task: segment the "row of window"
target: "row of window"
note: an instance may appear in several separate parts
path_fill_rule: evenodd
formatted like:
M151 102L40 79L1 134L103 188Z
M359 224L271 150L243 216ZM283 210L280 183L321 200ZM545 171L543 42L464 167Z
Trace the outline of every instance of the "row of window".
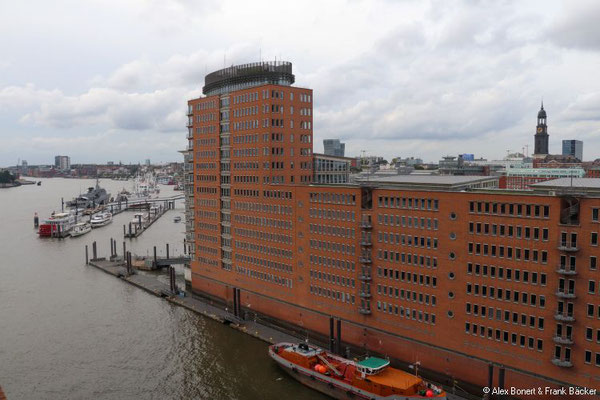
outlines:
M492 266L468 263L467 264L467 274L471 275L472 274L488 277L501 279L505 279L509 281L513 280L517 282L530 283L536 286L539 282L543 286L545 286L547 281L547 277L546 273L540 273L533 271L514 269L497 266Z
M483 243L478 243L468 242L468 253L477 255L495 257L518 260L536 262L547 263L548 259L548 253L546 250L528 249L523 249L515 247Z
M355 304L355 295L346 292L342 292L334 290L329 288L325 288L318 286L314 285L310 285L309 289L311 294L312 294L324 297L344 303Z
M216 128L215 125L210 125L208 126L196 127L196 133L199 134L209 134L214 133L216 132Z
M417 236L401 234L402 235L384 232L378 232L378 242L382 243L381 242L393 244L399 244L403 246L411 246L425 248L429 248L438 249L438 239L436 238Z
M589 350L585 350L584 357L584 362L587 364L591 364L592 362L592 352ZM600 367L600 353L596 351L595 356L595 365L596 367Z
M333 209L311 208L309 210L309 216L313 218L326 219L332 220L347 221L355 222L356 218L356 211L348 211Z
M196 141L196 145L200 147L201 146L216 146L217 140L216 138L204 138L202 139L197 139Z
M585 336L586 340L590 341L594 340L594 337L596 342L600 343L600 329L596 329L596 334L594 335L594 329L590 327L586 327L586 331Z
M428 286L437 287L437 279L435 276L425 275L419 273L400 270L377 267L377 276L381 278L388 278L397 280L404 282Z
M196 110L203 110L213 108L217 107L216 106L216 102L213 100L209 101L207 101L201 102L196 105Z
M483 285L468 283L466 283L466 294L485 297L502 301L512 301L515 303L519 303L530 306L544 308L546 303L545 295L538 295L534 293L521 292L514 290L500 288L496 288L492 286ZM539 297L539 303L537 302Z
M466 321L465 326L465 333L486 338L492 340L501 341L508 344L517 345L524 348L526 347L531 350L543 351L543 340L538 338L530 337L521 334L505 331L491 327L487 327Z
M323 251L334 252L353 256L356 254L356 250L355 246L342 243L338 243L326 241L323 241L311 239L310 242L310 248Z
M236 253L235 256L236 261L254 265L278 271L285 272L293 272L291 265L283 263L276 261L266 259L261 257L257 257Z
M200 241L210 242L211 243L218 243L218 238L217 236L207 235L202 233L198 233L197 235L197 239Z
M321 266L340 269L340 270L355 271L355 261L342 260L318 255L310 254L310 263Z
M215 159L217 154L217 151L215 150L206 150L204 151L200 151L196 152L196 158L206 158Z
M345 194L329 193L309 193L309 198L311 203L327 203L345 205L356 205L356 195L352 194Z
M293 210L291 206L280 205L274 204L269 204L249 202L245 202L235 201L234 204L234 209L239 210L245 211L264 212L274 214L291 215L293 214Z
M378 259L385 261L392 262L424 267L431 268L429 267L437 268L438 263L437 257L428 256L402 252L402 253L391 251L378 249Z
M400 227L401 226L410 228L430 229L438 230L438 219L436 218L414 217L410 216L398 215L378 214L378 223L380 224Z
M542 218L549 218L550 210L550 206L546 205L529 204L501 203L481 202L469 201L469 210L471 213L510 216Z
M290 288L294 287L292 279L287 278L276 275L269 273L258 271L252 269L239 266L236 266L236 272L243 275L257 279L267 282L276 284Z
M288 235L278 233L274 233L262 230L256 230L241 228L235 228L234 230L235 234L241 237L246 237L259 240L280 243L289 244L293 243L292 237Z
M383 313L390 314L402 317L423 323L435 325L436 319L435 314L429 313L425 311L420 310L412 309L408 307L399 306L395 304L385 302L377 301L377 309Z
M216 120L216 114L214 113L202 113L204 114L196 115L196 122L200 123L201 122L217 121Z
M474 234L480 234L505 237L504 236L511 238L540 240L547 241L549 237L549 228L544 228L523 226L517 225L518 226L499 224L493 224L478 222L469 222L469 233Z
M218 249L216 248L199 245L197 249L199 255L200 254L207 254L215 256L219 255L218 254Z
M218 231L219 229L219 225L206 223L202 222L198 222L197 224L197 228L200 229L215 231Z
M328 283L337 285L351 288L355 288L355 279L326 272L317 270L310 269L309 274L311 279L320 280Z
M544 318L522 313L513 312L509 310L505 310L484 305L473 304L466 302L466 313L472 315L493 320L502 321L506 323L520 324L523 326L528 326L532 328L544 329Z
M600 305L588 304L587 305L586 309L587 311L587 317L593 318L595 316L600 319ZM597 307L597 312L595 312L595 310Z
M275 247L267 246L254 243L239 241L235 240L235 247L242 250L251 251L268 255L273 256L291 259L293 258L293 251L279 248Z
M196 166L197 169L215 169L216 167L216 163L210 162L208 163L197 163Z
M316 224L309 224L309 232L311 233L323 235L328 235L355 239L355 228L350 228L335 226Z
M400 208L420 210L437 211L439 207L439 199L412 198L398 197L378 196L378 206L388 208Z
M252 225L290 230L294 227L291 221L275 219L271 218L263 217L259 217L244 215L234 214L234 222L248 225Z
M200 211L197 211L197 217L207 219L217 219L218 215L218 213L213 211L202 210L198 210Z
M206 265L214 267L218 267L219 265L219 261L215 259L210 259L203 256L199 256L197 259L200 263Z
M430 295L426 293L417 292L413 291L390 286L383 285L377 284L377 293L381 296L395 297L395 298L414 302L418 302L422 304L436 306L437 300L435 295Z

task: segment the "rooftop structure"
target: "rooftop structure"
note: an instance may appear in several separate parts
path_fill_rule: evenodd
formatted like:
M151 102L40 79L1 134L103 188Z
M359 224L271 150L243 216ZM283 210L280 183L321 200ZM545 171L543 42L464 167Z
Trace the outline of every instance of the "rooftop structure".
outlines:
M276 61L272 62L259 62L233 66L216 71L206 75L203 90L203 94L208 96L218 94L222 94L237 90L246 89L252 87L269 84L289 86L293 84L295 80L292 70L292 63L283 61Z

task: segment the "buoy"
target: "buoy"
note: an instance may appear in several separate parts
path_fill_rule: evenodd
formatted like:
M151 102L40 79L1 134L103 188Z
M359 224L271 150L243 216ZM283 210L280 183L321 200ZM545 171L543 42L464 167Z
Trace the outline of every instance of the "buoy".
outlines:
M427 398L428 397L433 397L434 395L433 391L430 389L428 390L427 390L425 394Z

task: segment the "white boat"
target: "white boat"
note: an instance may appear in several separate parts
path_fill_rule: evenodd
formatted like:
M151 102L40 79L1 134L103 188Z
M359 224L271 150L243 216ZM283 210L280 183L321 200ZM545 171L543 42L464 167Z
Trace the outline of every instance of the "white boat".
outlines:
M92 228L96 228L104 226L112 222L112 214L109 212L102 212L93 215L90 221L91 225Z
M40 237L65 237L69 235L72 228L76 223L77 217L76 213L72 211L70 212L52 213L51 217L40 224L38 233Z
M70 232L71 236L74 237L80 236L90 232L92 229L91 223L87 222L81 222L74 225Z

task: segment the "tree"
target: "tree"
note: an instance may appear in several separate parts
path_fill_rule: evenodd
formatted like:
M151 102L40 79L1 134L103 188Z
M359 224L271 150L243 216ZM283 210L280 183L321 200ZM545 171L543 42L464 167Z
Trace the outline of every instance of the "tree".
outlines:
M0 183L13 183L15 180L15 176L14 176L7 170L5 170L0 172Z

